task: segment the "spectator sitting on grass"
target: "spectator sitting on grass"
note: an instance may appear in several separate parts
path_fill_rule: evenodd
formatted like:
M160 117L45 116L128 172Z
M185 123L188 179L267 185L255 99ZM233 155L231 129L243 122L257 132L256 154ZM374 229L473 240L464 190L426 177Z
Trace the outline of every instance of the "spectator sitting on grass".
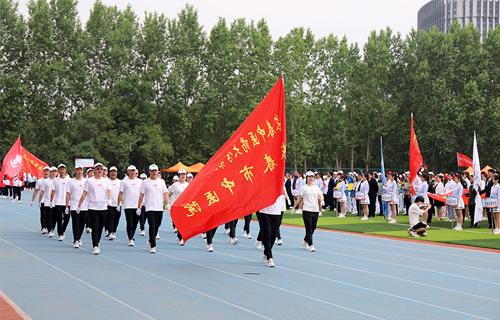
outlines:
M429 229L429 226L419 221L419 217L425 213L431 208L430 204L426 206L423 210L419 208L424 204L424 198L421 196L417 196L414 203L410 206L409 211L409 217L410 227L407 231L409 236L412 237L427 236L427 233L425 231Z

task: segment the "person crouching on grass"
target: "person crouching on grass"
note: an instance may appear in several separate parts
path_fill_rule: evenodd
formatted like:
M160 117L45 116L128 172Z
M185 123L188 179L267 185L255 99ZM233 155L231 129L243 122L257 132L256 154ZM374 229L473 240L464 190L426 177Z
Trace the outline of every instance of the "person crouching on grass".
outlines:
M429 226L419 221L419 217L428 211L431 207L430 203L423 209L419 209L424 203L424 198L421 196L417 196L414 203L410 206L409 211L409 217L410 227L407 231L409 236L412 237L427 236L426 230L428 230Z

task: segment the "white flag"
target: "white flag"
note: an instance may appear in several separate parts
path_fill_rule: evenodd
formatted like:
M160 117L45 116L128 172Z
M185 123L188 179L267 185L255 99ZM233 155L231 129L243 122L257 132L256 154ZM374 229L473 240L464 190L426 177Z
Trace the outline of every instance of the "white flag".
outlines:
M476 191L475 204L474 224L482 220L483 208L481 196L479 192L481 191L480 183L481 181L481 173L480 164L477 146L476 135L474 131L473 154L473 170L474 182L473 186Z

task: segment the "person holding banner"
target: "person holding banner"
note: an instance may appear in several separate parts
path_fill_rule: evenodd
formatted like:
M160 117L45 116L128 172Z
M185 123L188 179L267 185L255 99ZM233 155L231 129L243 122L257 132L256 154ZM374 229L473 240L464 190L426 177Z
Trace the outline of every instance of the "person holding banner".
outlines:
M462 212L464 208L464 202L462 198L464 188L462 184L460 182L460 177L457 173L453 178L455 184L453 188L453 192L452 196L457 198L457 205L455 208L455 212L457 219L457 224L455 228L452 229L457 231L464 230L462 229L463 217Z
M471 220L469 228L477 228L479 227L479 223L478 221L475 225L474 223L475 211L475 198L477 194L476 190L473 185L474 181L474 176L470 174L469 179L470 183L468 188L469 192L468 197L469 198L467 206L469 209L470 216Z
M306 175L306 184L301 187L299 191L298 198L298 202L301 202L303 205L303 220L304 222L306 235L302 244L305 248L311 252L315 252L315 248L313 244L313 234L316 228L317 222L319 215L321 209L324 202L323 196L321 190L317 186L313 184L314 178L314 173L310 171Z
M493 208L491 208L491 212L494 218L495 228L493 231L493 234L500 234L500 209L498 205L498 199L500 195L500 184L499 186L500 175L496 174L493 177L492 182L493 180L493 186L491 187L490 198L496 198L497 200L497 206Z
M431 207L429 203L424 210L420 209L424 204L424 198L421 196L417 196L414 203L410 207L409 212L409 216L410 228L406 230L408 231L408 235L412 237L427 236L426 230L428 230L429 226L419 221L419 217L424 215Z
M282 206L286 192L286 189L284 189L283 194L278 197L274 204L258 211L262 214L260 217L262 220L262 242L264 246L264 250L263 254L261 258L268 267L275 267L273 259L272 250L281 222ZM304 210L306 209L304 206ZM303 214L305 214L305 210ZM299 194L300 196L300 189Z
M79 248L82 244L81 237L83 233L85 224L87 218L88 206L88 199L86 199L82 205L81 213L77 213L77 209L79 201L83 193L83 188L86 181L83 176L83 167L81 164L77 164L74 169L76 176L69 181L66 192L66 211L69 211L71 214L74 243L74 248Z

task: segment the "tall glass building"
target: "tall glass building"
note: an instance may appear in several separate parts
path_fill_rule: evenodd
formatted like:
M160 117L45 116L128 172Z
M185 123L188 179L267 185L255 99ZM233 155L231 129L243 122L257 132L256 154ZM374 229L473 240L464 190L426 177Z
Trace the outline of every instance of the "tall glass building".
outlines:
M482 41L486 38L488 30L496 28L499 24L499 16L500 0L432 0L423 6L418 12L418 28L427 32L434 26L438 28L440 32L445 33L454 21L458 21L463 27L472 22L481 33Z

